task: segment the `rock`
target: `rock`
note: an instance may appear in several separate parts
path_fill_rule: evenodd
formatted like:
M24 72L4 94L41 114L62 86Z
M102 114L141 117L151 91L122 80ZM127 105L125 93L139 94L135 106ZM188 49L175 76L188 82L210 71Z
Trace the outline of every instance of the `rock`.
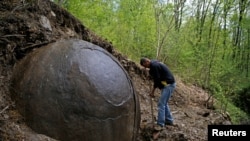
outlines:
M27 125L39 134L43 134L62 141L96 141L100 140L117 141L135 141L140 122L140 109L139 102L132 83L127 73L120 63L110 54L102 48L86 41L74 39L68 40L61 40L43 47L37 49L29 54L14 66L10 89L12 98L16 103L18 109L23 116Z
M48 18L42 15L40 18L40 22L43 27L50 31L52 31L52 28L50 22Z

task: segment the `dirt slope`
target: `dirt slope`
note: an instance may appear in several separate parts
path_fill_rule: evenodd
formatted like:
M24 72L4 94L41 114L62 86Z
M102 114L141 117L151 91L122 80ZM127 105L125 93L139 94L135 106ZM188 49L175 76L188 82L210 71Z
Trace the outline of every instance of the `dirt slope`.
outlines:
M55 140L46 136L35 133L29 128L25 124L15 107L15 103L10 99L8 87L13 65L32 50L62 38L76 38L86 40L102 47L114 55L121 63L128 72L132 80L139 98L141 110L141 126L138 136L138 141L146 141L153 140L153 131L151 127L152 119L150 99L148 95L151 83L147 78L147 71L139 66L137 63L128 59L114 49L111 43L97 36L88 29L80 22L71 15L68 12L47 0L35 0L34 2L30 2L18 0L10 0L8 1L0 1L0 86L0 141L19 141L23 140L28 141L32 141ZM225 117L221 114L217 113L212 109L207 109L205 106L205 101L207 100L208 94L200 88L193 85L185 85L177 76L177 87L170 101L170 107L172 110L177 126L172 127L167 126L163 131L159 132L159 136L155 140L171 141L176 140L205 141L207 137L207 124L230 124L228 117ZM159 95L159 91L157 91L156 97L153 101L153 118L156 119L157 111L157 102Z

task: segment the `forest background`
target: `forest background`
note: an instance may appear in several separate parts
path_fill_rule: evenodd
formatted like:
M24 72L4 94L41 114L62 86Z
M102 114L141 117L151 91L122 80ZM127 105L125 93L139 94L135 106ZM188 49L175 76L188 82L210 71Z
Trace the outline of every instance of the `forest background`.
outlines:
M250 111L250 28L250 0L52 0L60 5L80 20L85 26L113 44L116 49L133 61L138 62L141 57L147 57L160 60L169 66L174 73L180 77L185 83L197 85L208 91L210 95L216 99L216 102L210 97L207 101L212 101L218 110L229 113L233 123L236 124L249 123Z

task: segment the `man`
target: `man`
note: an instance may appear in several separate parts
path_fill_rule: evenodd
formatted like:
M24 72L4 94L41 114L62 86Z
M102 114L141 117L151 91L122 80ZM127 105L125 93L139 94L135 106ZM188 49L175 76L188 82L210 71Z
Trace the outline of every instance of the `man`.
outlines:
M157 125L163 127L166 125L173 125L173 119L172 114L169 107L168 102L176 86L175 79L172 73L166 65L156 60L151 60L147 58L141 58L140 63L140 64L146 68L149 68L149 73L152 78L153 78L154 82L153 88L150 94L151 97L154 97L154 93L157 87L158 88L161 90L161 94L160 98L158 102L158 114Z

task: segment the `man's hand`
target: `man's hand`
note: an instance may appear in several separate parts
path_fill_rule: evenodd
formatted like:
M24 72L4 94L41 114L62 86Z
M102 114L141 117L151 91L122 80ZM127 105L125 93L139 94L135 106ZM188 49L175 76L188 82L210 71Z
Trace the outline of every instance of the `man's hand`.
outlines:
M161 83L164 87L168 84L167 83L166 81L161 81Z

